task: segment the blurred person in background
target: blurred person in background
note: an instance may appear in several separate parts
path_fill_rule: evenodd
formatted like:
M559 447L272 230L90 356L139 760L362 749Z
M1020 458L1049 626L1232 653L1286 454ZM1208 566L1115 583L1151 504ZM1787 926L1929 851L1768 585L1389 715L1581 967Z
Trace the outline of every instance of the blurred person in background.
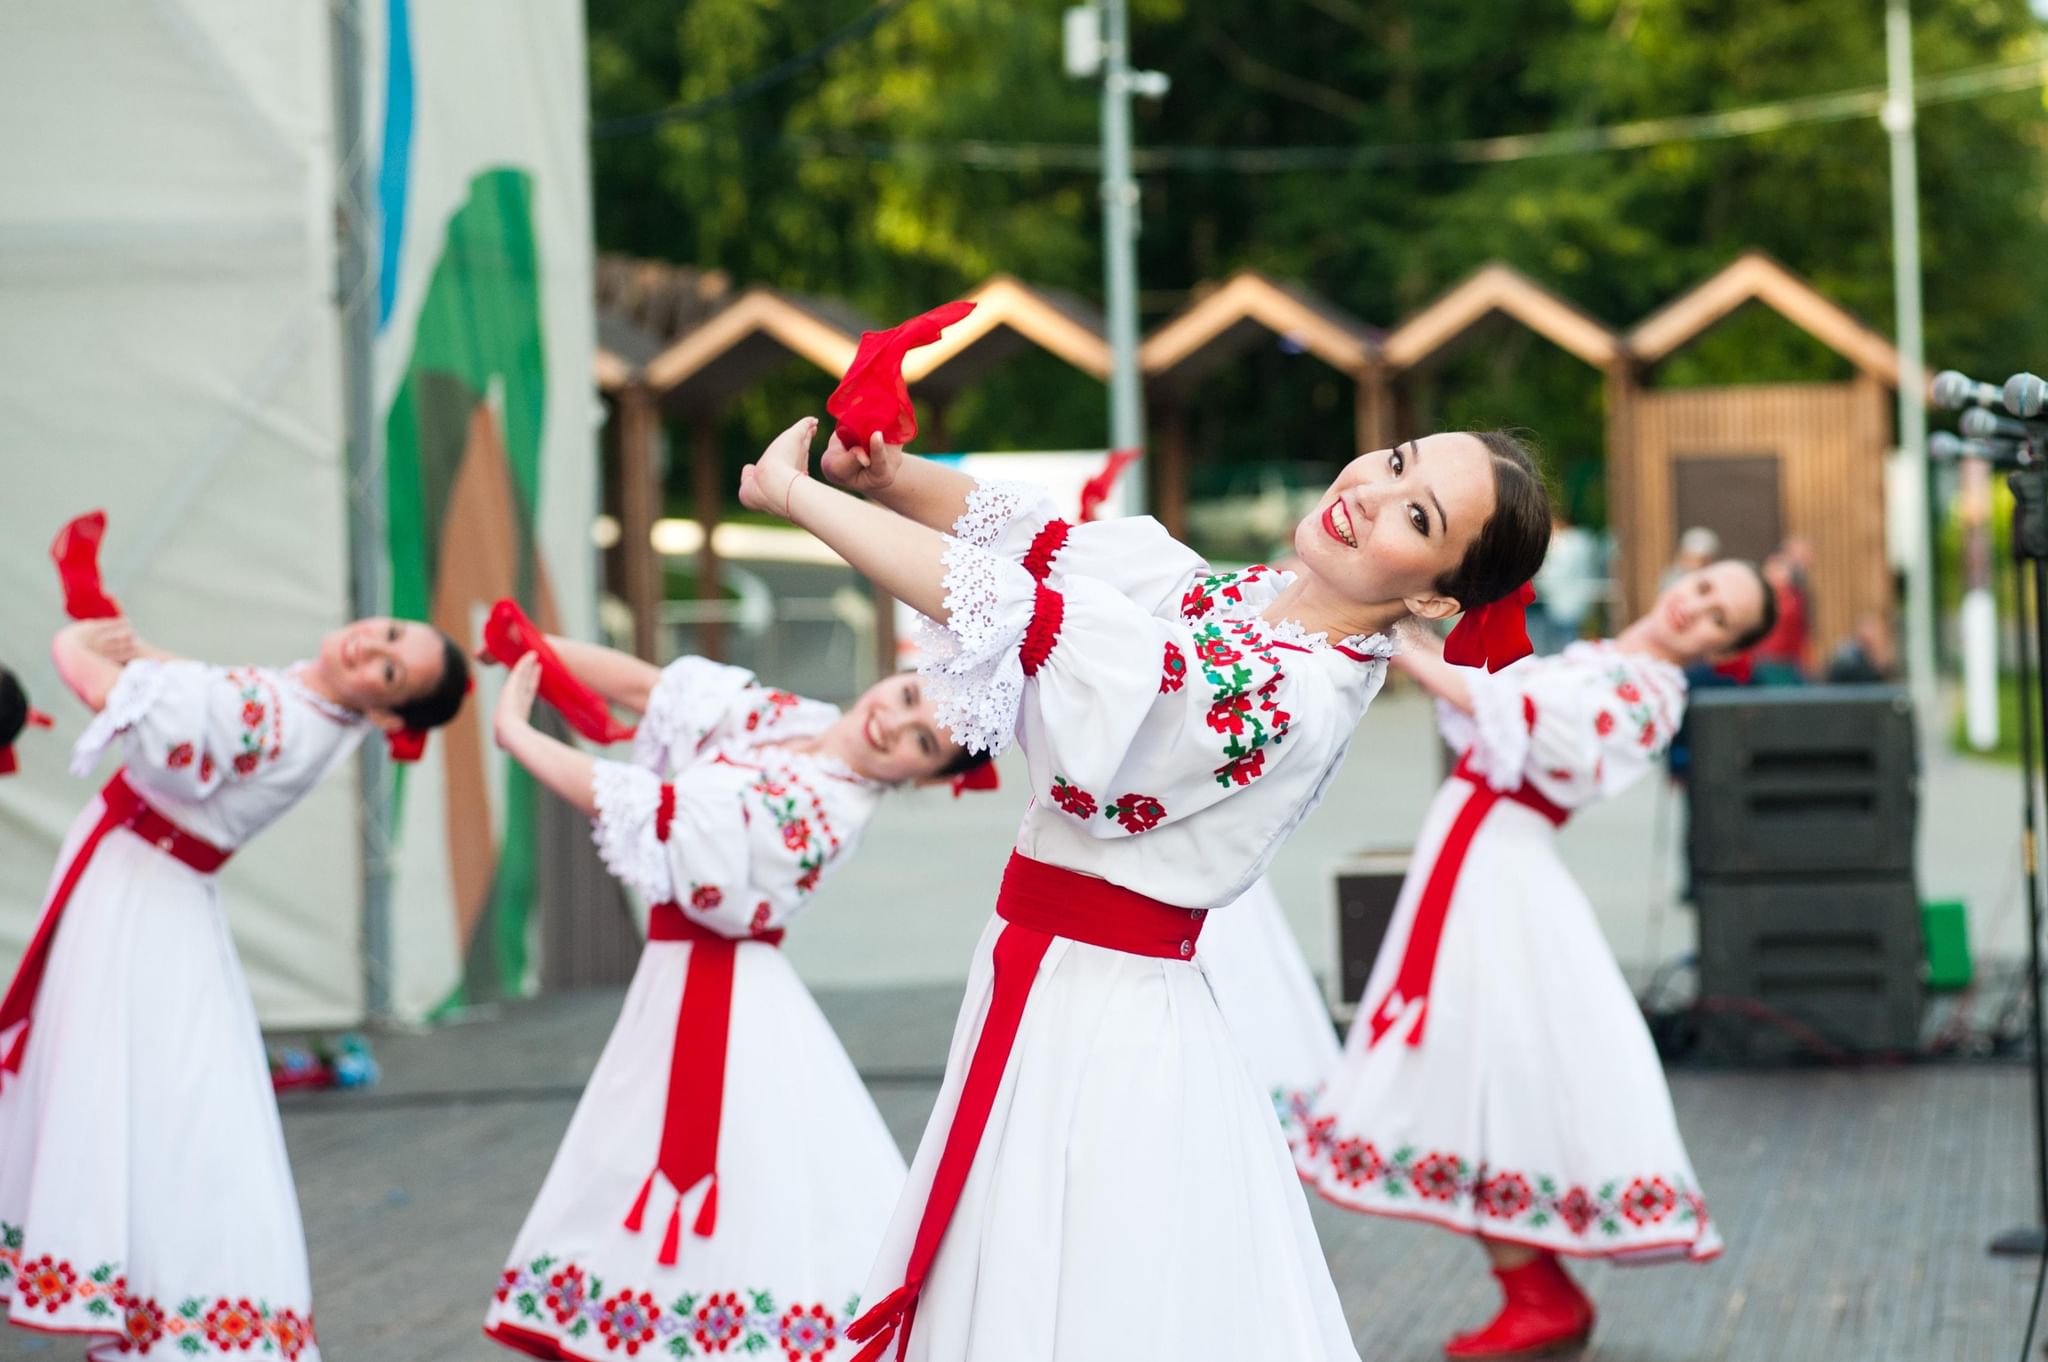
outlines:
M1560 507L1553 516L1550 546L1543 565L1533 580L1538 600L1529 613L1531 641L1538 652L1546 655L1558 652L1581 636L1592 607L1602 594L1606 582L1600 539L1590 530L1574 524Z
M1695 526L1684 531L1679 540L1677 551L1672 562L1660 577L1659 592L1665 590L1675 581L1720 559L1722 555L1722 542L1717 532L1702 526Z

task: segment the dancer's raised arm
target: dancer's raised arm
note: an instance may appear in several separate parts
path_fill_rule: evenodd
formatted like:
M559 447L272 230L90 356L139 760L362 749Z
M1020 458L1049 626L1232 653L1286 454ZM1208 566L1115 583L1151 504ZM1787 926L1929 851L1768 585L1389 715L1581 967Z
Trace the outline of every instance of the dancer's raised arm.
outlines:
M549 643L574 675L608 701L641 714L646 712L652 692L661 675L660 668L640 658L603 645L584 642L549 634Z
M900 515L942 532L949 530L962 515L979 481L964 472L908 453L900 446L887 444L877 432L866 449L847 449L835 430L821 459L821 471L835 484L861 494Z
M1467 714L1473 711L1473 701L1465 670L1444 660L1442 642L1433 632L1413 626L1402 633L1403 648L1393 659L1392 666L1415 680L1432 696Z
M594 785L596 759L576 748L537 730L530 722L539 684L539 658L530 652L513 667L501 691L495 713L493 731L497 744L551 791L588 816L596 812Z
M943 623L950 617L945 602L945 540L940 532L885 507L868 503L808 477L809 450L819 422L806 416L776 438L756 461L742 469L741 500L748 508L788 519L828 545L858 571L919 612Z

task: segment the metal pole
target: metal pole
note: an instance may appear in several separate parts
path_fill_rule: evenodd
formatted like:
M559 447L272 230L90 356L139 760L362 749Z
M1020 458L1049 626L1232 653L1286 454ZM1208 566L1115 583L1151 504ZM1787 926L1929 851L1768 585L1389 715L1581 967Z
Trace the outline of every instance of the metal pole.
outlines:
M1897 439L1918 494L1910 527L1906 619L1908 681L1923 721L1935 713L1936 677L1932 540L1929 513L1918 196L1910 0L1886 0L1888 94L1881 121L1889 134L1896 304L1896 335L1900 360Z
M363 0L336 0L333 19L336 134L337 311L341 334L343 415L350 565L350 609L356 618L378 614L387 608L385 478L374 435L373 346L376 317L376 282L372 242L374 229L363 100ZM390 1015L391 768L381 742L370 741L359 748L359 841L363 868L362 891L365 1008L372 1020Z
M1106 321L1112 359L1110 385L1110 445L1111 449L1144 449L1144 431L1141 381L1138 364L1136 240L1138 189L1131 171L1131 77L1125 0L1101 0L1105 65L1101 105Z

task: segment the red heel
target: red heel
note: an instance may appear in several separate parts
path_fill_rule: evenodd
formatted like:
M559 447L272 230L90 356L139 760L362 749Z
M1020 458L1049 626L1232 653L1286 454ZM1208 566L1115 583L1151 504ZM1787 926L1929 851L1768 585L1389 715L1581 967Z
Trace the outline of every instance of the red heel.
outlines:
M1593 1305L1552 1254L1544 1254L1523 1267L1508 1270L1494 1269L1505 1299L1498 1315L1482 1329L1456 1336L1445 1345L1445 1356L1457 1362L1485 1359L1532 1357L1582 1344L1589 1338L1596 1317Z

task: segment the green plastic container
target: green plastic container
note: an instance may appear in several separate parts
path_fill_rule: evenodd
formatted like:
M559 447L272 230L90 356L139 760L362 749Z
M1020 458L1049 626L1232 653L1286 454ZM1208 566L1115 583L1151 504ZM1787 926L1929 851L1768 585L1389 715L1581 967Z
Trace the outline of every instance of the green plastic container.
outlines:
M1954 992L1965 988L1971 983L1972 973L1965 905L1959 901L1938 901L1923 904L1921 909L1924 947L1927 966L1926 987L1930 992Z

